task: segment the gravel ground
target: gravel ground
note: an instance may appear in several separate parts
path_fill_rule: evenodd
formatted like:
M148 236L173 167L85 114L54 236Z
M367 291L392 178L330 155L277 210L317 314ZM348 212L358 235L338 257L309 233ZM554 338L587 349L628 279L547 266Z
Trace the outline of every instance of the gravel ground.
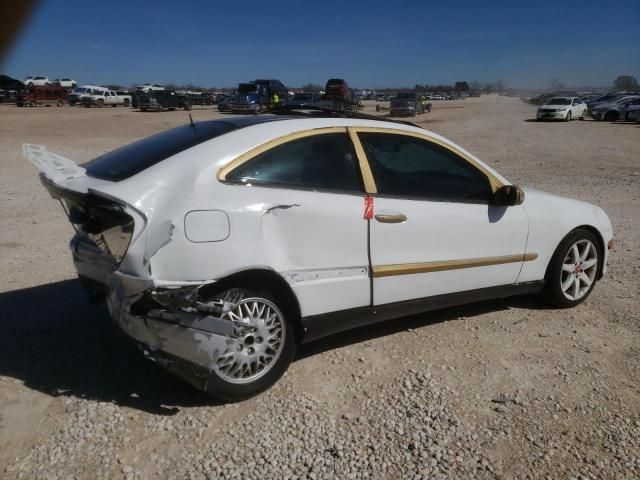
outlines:
M640 479L640 289L637 241L640 231L640 126L597 122L545 123L531 122L536 109L510 97L486 96L459 102L435 102L434 111L416 120L466 147L515 182L596 203L610 213L616 236L608 274L585 303L574 310L554 310L529 297L492 301L402 319L333 336L302 347L284 379L265 394L238 404L218 404L143 359L139 352L111 326L105 307L88 306L76 280L66 245L72 231L61 210L39 184L35 169L20 156L22 142L40 143L79 162L136 139L187 121L185 112L141 113L129 109L35 108L0 107L0 279L0 479L276 479L438 479L461 478ZM220 115L211 108L191 111L195 121Z

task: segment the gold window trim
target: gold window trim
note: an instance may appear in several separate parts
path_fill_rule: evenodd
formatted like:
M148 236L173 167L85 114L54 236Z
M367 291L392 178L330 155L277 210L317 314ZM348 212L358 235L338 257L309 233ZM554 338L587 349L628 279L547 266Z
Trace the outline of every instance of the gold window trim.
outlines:
M383 133L408 136L424 140L438 145L448 150L468 162L484 174L488 178L493 194L504 185L502 181L495 176L491 171L468 155L437 138L427 133L421 133L385 127L347 127L351 134L356 134L361 132L366 133ZM363 156L366 155L357 136ZM369 193L376 193L376 191L366 192Z
M377 193L375 181L370 165L361 142L357 134L361 132L370 133L383 133L413 137L437 144L463 159L482 172L488 179L494 193L504 184L495 175L468 155L437 138L425 133L420 133L397 129L380 127L322 127L290 133L276 138L255 147L235 158L220 169L217 174L218 180L223 182L227 180L227 175L236 168L260 154L285 143L310 136L334 133L347 133L352 141L358 160L363 180L365 193L370 194Z

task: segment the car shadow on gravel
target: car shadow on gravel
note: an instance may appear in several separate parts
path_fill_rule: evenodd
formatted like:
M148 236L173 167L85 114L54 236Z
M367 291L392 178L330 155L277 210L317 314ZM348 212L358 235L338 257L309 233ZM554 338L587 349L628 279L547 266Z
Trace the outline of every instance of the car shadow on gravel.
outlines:
M85 294L78 280L67 280L0 294L0 375L18 380L30 388L55 397L70 396L108 402L155 414L174 415L182 408L219 404L215 400L145 359L135 344L117 330L111 321L104 305L96 306L84 300ZM545 308L543 304L530 297L515 297L507 299L483 302L384 322L340 333L302 346L298 351L297 360L338 348L409 329L414 329L445 321L455 320L461 317L471 318L489 312L508 309L512 307L532 309Z
M17 379L28 387L52 396L72 396L114 403L155 414L174 415L182 407L216 404L214 400L145 359L138 348L114 327L104 306L94 306L85 301L85 294L78 280L68 280L0 294L0 375Z
M343 332L302 345L298 350L297 360L326 352L331 350L390 335L404 331L417 329L443 322L457 320L463 318L472 319L474 317L497 311L505 311L513 308L533 310L544 310L554 308L547 305L533 295L524 295L513 297L485 301L418 314L393 320L384 321L373 325L365 326Z

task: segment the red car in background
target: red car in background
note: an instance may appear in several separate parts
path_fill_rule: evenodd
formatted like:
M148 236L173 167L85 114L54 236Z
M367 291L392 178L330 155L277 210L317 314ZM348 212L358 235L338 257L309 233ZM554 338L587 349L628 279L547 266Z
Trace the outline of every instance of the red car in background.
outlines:
M68 95L67 91L63 87L52 85L47 85L43 86L33 86L17 98L16 103L18 107L43 105L48 106L54 105L63 106L66 102Z

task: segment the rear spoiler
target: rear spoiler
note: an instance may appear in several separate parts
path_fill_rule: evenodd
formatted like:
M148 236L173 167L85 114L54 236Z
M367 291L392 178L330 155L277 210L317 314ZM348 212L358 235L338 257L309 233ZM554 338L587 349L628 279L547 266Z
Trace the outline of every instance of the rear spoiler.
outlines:
M49 151L44 145L27 144L23 144L23 156L30 161L50 180L54 182L84 176L86 173L85 169L79 166L71 160Z

